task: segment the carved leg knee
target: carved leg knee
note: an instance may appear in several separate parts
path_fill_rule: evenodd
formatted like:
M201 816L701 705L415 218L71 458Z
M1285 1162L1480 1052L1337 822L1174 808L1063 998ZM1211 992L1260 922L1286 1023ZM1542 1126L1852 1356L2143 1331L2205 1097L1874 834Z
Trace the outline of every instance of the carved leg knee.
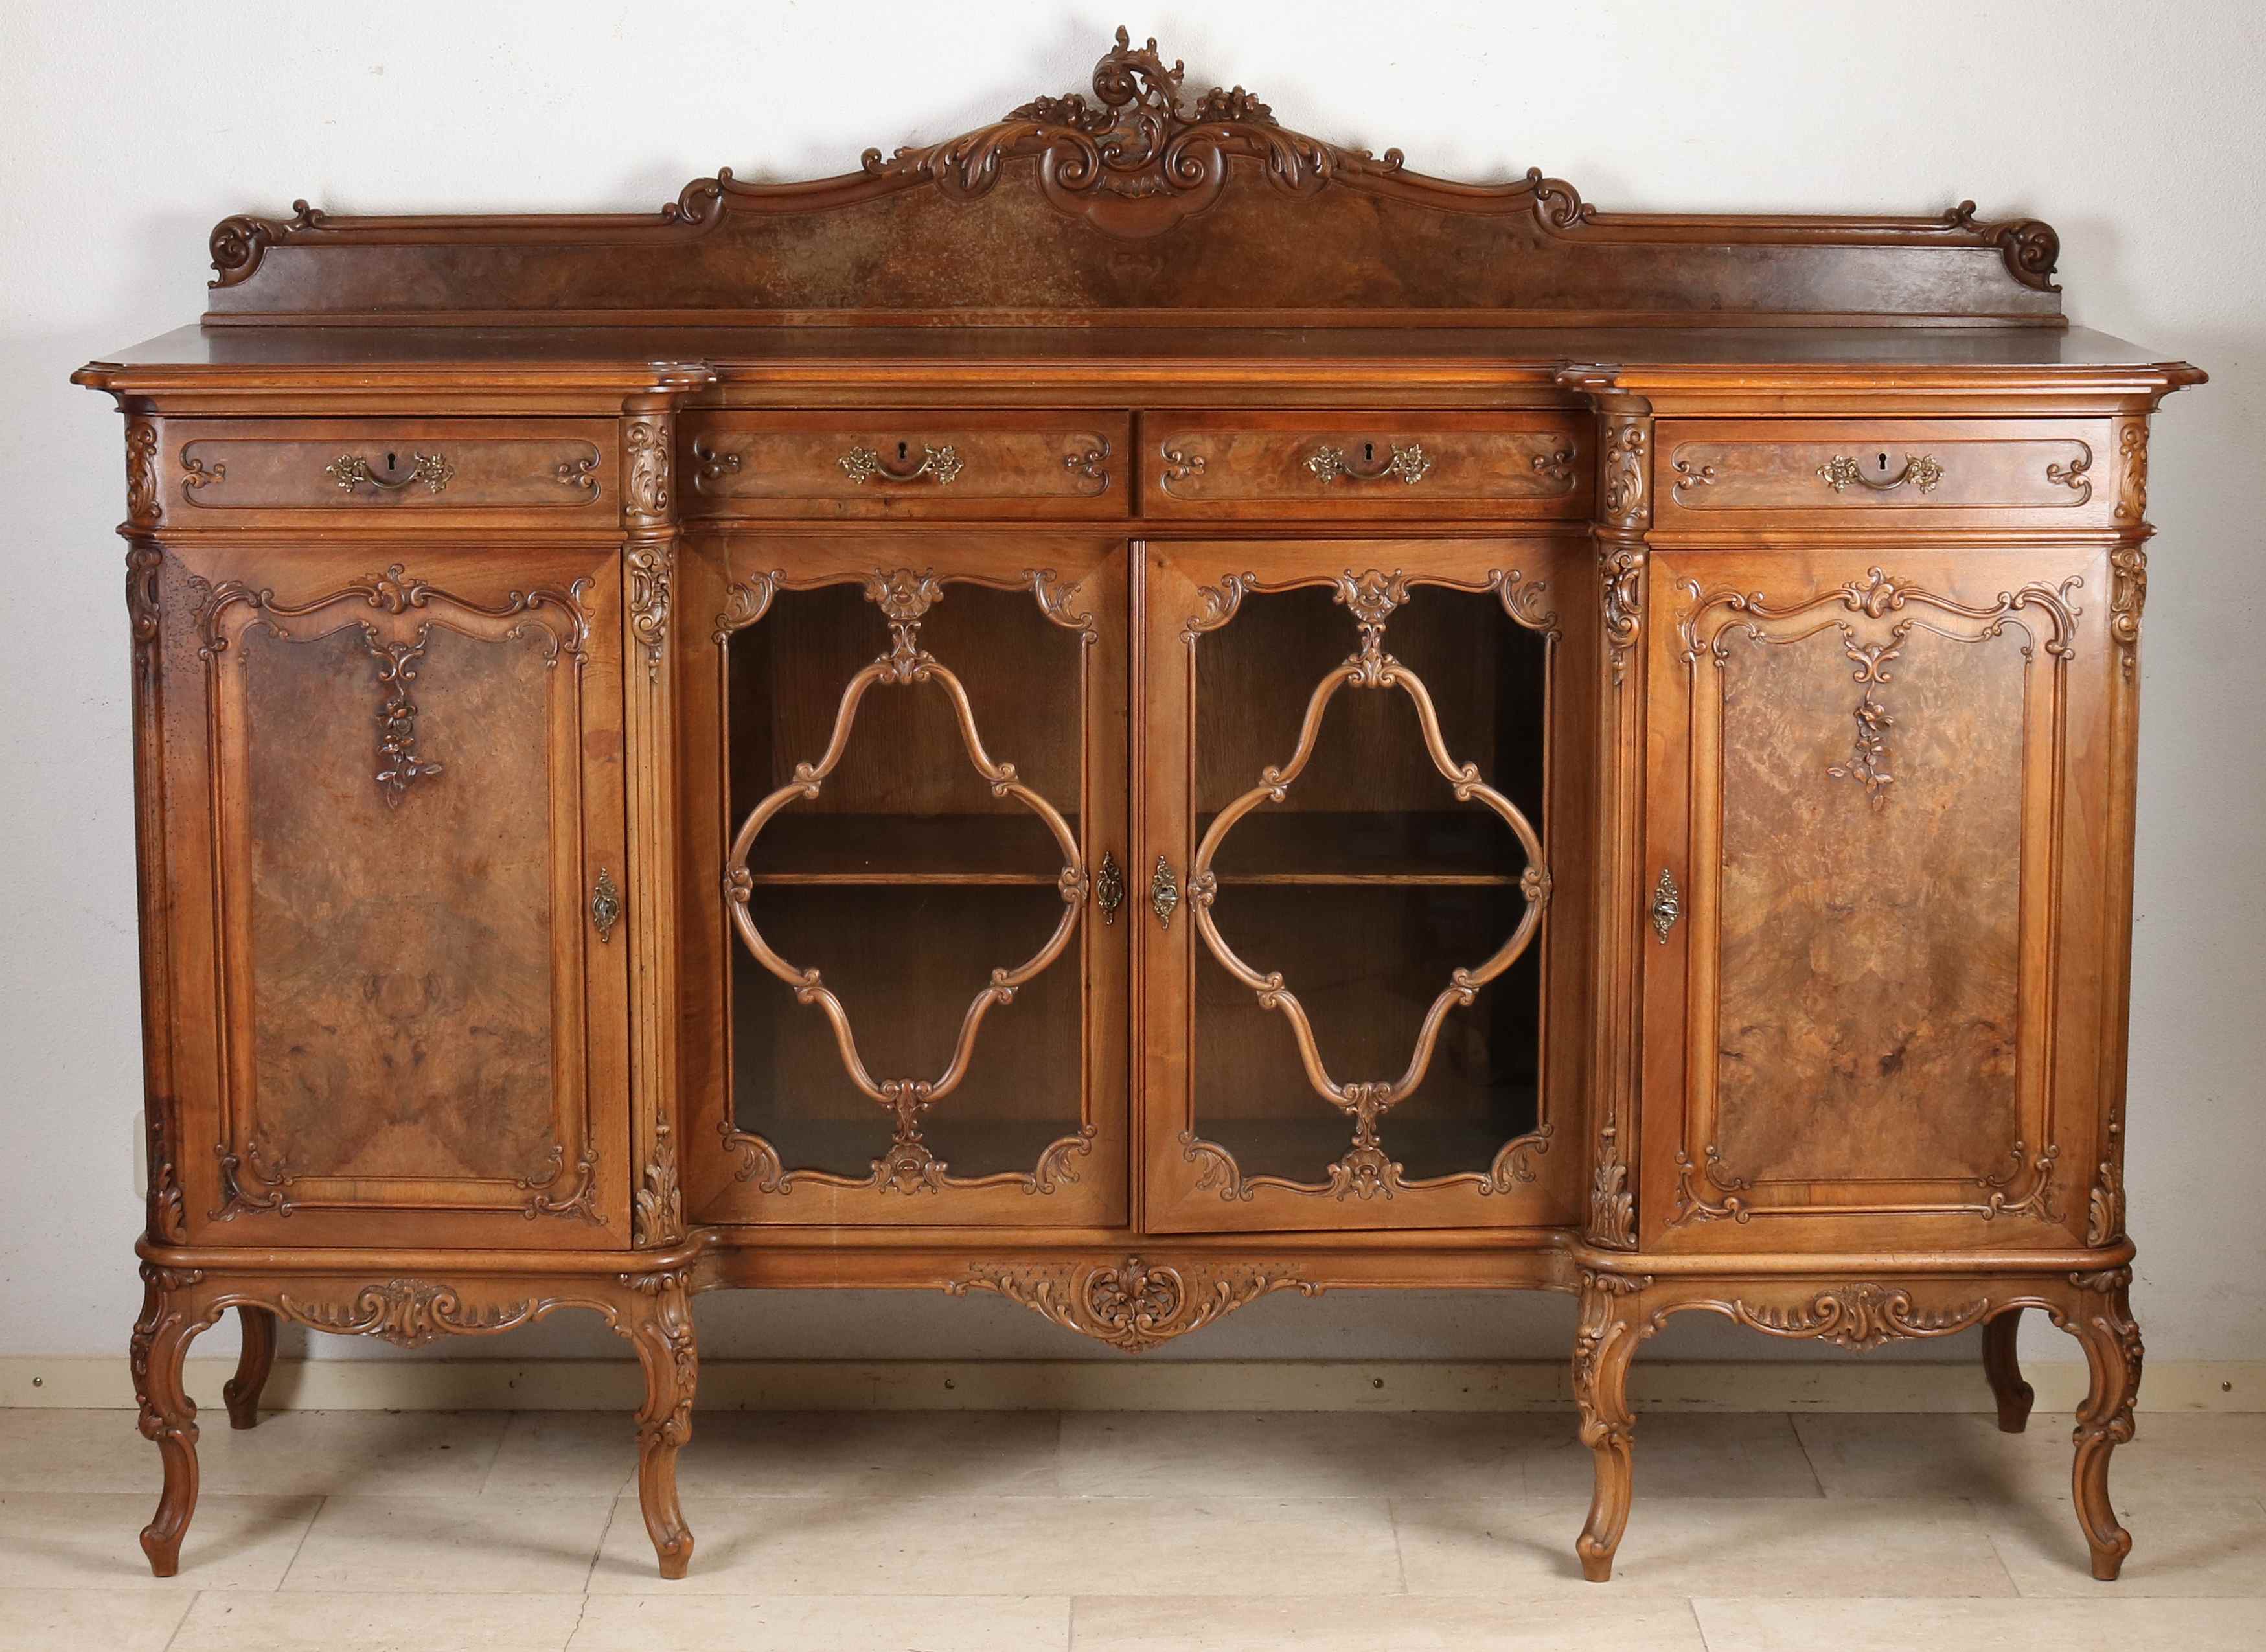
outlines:
M1595 1583L1610 1581L1615 1554L1627 1521L1633 1494L1633 1417L1625 1397L1627 1369L1641 1337L1636 1301L1639 1282L1618 1276L1585 1273L1573 1370L1575 1393L1581 1414L1580 1439L1593 1451L1595 1482L1592 1506L1575 1547L1585 1578Z
M250 1429L257 1423L259 1401L274 1359L277 1319L272 1310L245 1304L238 1310L242 1340L238 1367L235 1376L223 1385L223 1397L232 1429Z
M679 1507L676 1470L677 1452L690 1437L697 1376L697 1350L684 1272L623 1276L632 1296L624 1329L639 1352L646 1380L646 1399L638 1418L640 1497L642 1513L665 1579L681 1579L686 1575L695 1543Z
M2017 1354L2017 1334L2022 1310L2015 1307L1986 1322L1983 1328L1983 1365L1997 1403L1999 1429L2007 1433L2023 1433L2036 1396L2033 1388L2021 1378Z
M170 1578L178 1571L179 1548L194 1509L198 1488L196 1407L185 1393L182 1377L186 1346L204 1327L188 1295L200 1276L144 1263L141 1269L145 1287L144 1306L132 1334L130 1359L143 1435L158 1445L163 1461L163 1488L157 1512L139 1539L155 1576Z
M2143 1363L2144 1347L2129 1305L2130 1268L2119 1268L2099 1273L2071 1276L2076 1290L2065 1327L2081 1341L2091 1373L2088 1394L2078 1414L2072 1481L2074 1509L2090 1548L2093 1575L2102 1581L2115 1581L2131 1546L2131 1535L2118 1523L2109 1495L2108 1472L2112 1450L2133 1437L2135 1402Z

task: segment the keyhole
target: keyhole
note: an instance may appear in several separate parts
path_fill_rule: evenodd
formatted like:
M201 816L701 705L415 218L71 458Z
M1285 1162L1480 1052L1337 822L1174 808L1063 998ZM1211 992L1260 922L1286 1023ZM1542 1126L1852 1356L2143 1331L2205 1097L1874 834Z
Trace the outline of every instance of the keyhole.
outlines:
M1363 442L1363 460L1365 464L1373 462L1374 450L1372 442Z
M907 442L901 441L898 444L898 457L901 463L906 460L909 457L909 447Z
M1884 452L1877 456L1878 468L1884 472L1887 465L1887 457Z
M385 456L385 468L389 473L392 471L397 468L397 459L395 452L390 450Z

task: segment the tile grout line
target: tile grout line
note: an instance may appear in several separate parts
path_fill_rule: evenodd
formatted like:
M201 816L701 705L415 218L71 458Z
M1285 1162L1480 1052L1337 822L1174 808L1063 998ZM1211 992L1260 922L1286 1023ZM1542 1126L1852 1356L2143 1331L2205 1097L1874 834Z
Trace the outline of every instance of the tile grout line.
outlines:
M614 1523L620 1516L623 1501L618 1495L609 1502L607 1517L602 1527L587 1569L581 1592L586 1603L589 1598L596 1568L601 1561Z
M330 1500L329 1495L318 1495L316 1507L303 1528L299 1540L289 1562L271 1593L281 1593L291 1572L295 1568L312 1531L313 1527Z
M1076 1619L1078 1597L1072 1595L1065 1598L1065 1637L1064 1644L1064 1652L1074 1652L1077 1636Z
M2013 1597L2025 1599L2045 1598L2030 1595L2013 1571L1999 1544L1999 1521L1989 1517L1985 1510L1978 1509L1971 1496L1948 1500L1965 1509L1982 1526L1993 1559L2008 1582Z
M1798 1416L1792 1413L1781 1414L1811 1476L1820 1499L1825 1499L1829 1497L1823 1482L1823 1476L1811 1453L1809 1444L1801 1429Z
M1699 1637L1701 1652L1713 1652L1713 1645L1707 1630L1705 1623L1699 1612L1697 1597L1686 1597L1684 1603L1692 1619L1695 1631Z
M198 1599L204 1591L201 1590L192 1590L184 1605L181 1615L169 1633L167 1641L159 1652L169 1652L176 1644Z
M1392 1536L1400 1595L1405 1597L1410 1593L1407 1573L1405 1552L1402 1546L1398 1511L1398 1498L1388 1496L1385 1500L1389 1526Z
M574 1644L586 1619L588 1606L592 1602L592 1597L588 1591L586 1579L586 1588L578 1608L576 1620L570 1627L565 1641L561 1642L560 1652L573 1652Z

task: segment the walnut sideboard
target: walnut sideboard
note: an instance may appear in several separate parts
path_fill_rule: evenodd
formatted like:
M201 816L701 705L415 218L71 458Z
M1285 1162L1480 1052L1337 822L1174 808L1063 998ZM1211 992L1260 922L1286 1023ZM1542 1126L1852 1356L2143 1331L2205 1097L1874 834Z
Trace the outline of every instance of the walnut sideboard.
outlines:
M164 1488L142 1544L158 1575L175 1571L198 1483L184 1348L232 1307L245 1334L229 1418L252 1427L280 1321L413 1346L590 1309L641 1359L639 1489L664 1575L690 1563L674 1462L693 1430L696 1293L718 1287L884 1286L991 1294L1135 1353L1280 1292L1408 1286L1578 1292L1574 1380L1597 1487L1579 1560L1604 1580L1630 1510L1633 1355L1677 1313L1858 1349L1977 1328L2002 1427L2025 1423L2014 1329L2036 1307L2083 1344L2092 1378L2075 1434L2074 1507L2102 1579L2130 1549L2107 1492L2141 1372L2121 1176L2149 416L2200 372L2065 324L2052 229L2036 219L1651 216L1599 211L1555 178L1466 186L1297 134L1242 88L1202 92L1121 31L1090 88L816 183L699 179L653 215L228 218L203 322L80 371L123 410L150 1186L132 1371Z

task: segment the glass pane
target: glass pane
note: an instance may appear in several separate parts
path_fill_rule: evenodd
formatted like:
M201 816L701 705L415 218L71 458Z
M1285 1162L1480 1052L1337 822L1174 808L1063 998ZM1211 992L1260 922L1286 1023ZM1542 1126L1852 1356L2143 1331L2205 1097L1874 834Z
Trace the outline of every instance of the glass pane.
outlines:
M1495 595L1410 584L1389 607L1379 650L1396 665L1342 682L1327 696L1306 762L1295 755L1317 688L1360 662L1362 618L1327 586L1246 596L1232 622L1197 642L1196 836L1211 839L1210 921L1222 947L1254 977L1279 976L1305 1020L1325 1080L1339 1088L1376 1086L1375 1142L1409 1180L1488 1172L1501 1146L1534 1129L1539 1118L1541 952L1534 939L1465 1004L1450 998L1414 1085L1404 1083L1423 1054L1427 1021L1458 970L1487 973L1527 918L1529 854L1506 813L1515 811L1537 831L1542 820L1547 644L1509 618ZM1198 939L1194 1048L1196 1134L1229 1150L1243 1172L1321 1185L1355 1144L1357 1107L1331 1100L1309 1075L1290 1005L1269 1007L1205 937ZM1429 698L1445 756L1501 795L1500 811L1478 793L1460 800L1427 741L1419 698Z
M1079 846L1083 645L1078 633L1049 622L1030 594L948 582L933 589L908 634L929 662L905 682L891 672L865 683L833 766L825 764L850 689L895 646L888 617L855 584L779 593L764 619L732 637L727 654L731 830L771 808L746 850L747 918L790 971L815 970L839 1006L875 1097L855 1078L826 1009L735 940L732 1081L738 1128L770 1140L785 1166L862 1180L917 1130L920 1154L947 1162L954 1178L1032 1170L1047 1144L1078 1130L1081 1118L1080 958L1075 938L1027 980L1020 974L1051 947L1066 917L1062 872L1085 860ZM950 687L956 682L990 772L978 768ZM907 1085L941 1085L930 1107L893 1106ZM959 1077L952 1077L970 1006L987 998ZM1009 972L1005 995L995 993L994 971ZM1046 809L1073 840L1066 850Z

